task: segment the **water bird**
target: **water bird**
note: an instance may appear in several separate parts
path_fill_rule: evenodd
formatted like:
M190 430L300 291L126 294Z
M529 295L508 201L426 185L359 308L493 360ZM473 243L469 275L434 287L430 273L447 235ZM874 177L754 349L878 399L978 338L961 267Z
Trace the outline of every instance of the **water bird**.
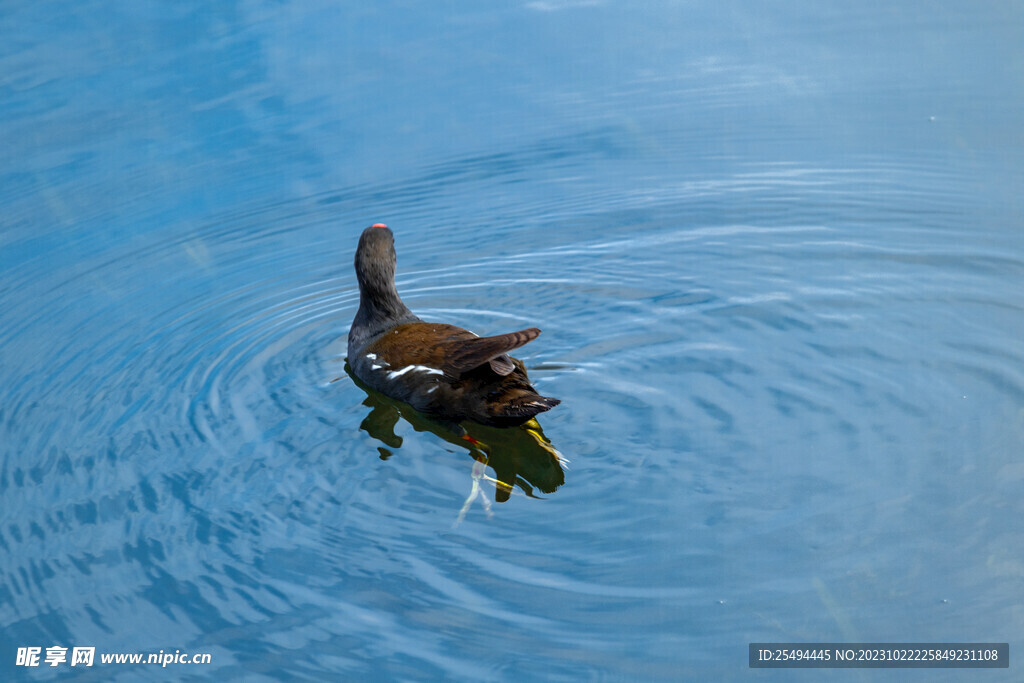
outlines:
M541 333L538 328L530 328L494 336L482 337L455 325L427 322L414 315L399 297L394 280L397 260L393 233L386 225L378 223L366 228L361 234L354 261L360 293L360 304L348 334L348 361L354 375L367 385L386 396L404 402L471 441L458 423L468 421L495 427L512 427L520 425L559 404L559 399L539 395L530 382L523 362L507 354L535 339Z

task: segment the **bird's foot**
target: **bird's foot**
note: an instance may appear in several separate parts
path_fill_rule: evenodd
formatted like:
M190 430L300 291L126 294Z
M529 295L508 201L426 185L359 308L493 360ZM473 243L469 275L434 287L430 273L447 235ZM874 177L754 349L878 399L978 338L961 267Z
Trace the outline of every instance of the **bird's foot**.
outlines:
M485 475L487 460L485 458L481 460L474 459L472 474L472 484L471 491L462 506L455 522L453 528L457 527L464 519L466 514L474 500L479 497L489 519L493 518L493 513L490 501L484 493L479 482L483 479L489 479Z

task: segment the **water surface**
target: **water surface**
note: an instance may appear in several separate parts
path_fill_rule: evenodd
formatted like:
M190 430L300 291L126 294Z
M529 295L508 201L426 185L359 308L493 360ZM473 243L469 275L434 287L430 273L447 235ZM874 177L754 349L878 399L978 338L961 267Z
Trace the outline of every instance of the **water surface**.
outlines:
M1024 395L1024 276L1021 13L1013 4L941 3L927 11L877 4L798 3L770 9L730 4L549 1L496 4L181 3L11 2L0 19L0 388L0 671L17 680L525 679L821 680L833 671L749 671L746 643L781 641L1008 642L1021 651ZM521 464L550 452L529 434L496 436L521 472L549 485L517 486L506 502L468 450L360 389L344 372L345 335L359 300L351 262L359 231L377 221L396 231L399 291L418 315L490 334L536 325L545 332L520 352L539 390L564 402L539 419L546 439L565 461L563 476ZM15 667L18 646L96 646L98 652L209 652L210 666ZM961 680L958 671L872 672L873 680ZM985 677L1013 681L1013 667Z

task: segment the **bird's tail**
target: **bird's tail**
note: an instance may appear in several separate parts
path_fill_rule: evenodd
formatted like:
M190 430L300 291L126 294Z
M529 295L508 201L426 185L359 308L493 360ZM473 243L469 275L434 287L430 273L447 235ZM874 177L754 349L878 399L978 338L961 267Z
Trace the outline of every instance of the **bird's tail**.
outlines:
M559 405L561 401L557 398L540 396L534 392L514 391L505 393L501 400L493 404L496 410L492 414L494 426L515 426L526 422L539 414ZM507 394L516 394L511 396Z

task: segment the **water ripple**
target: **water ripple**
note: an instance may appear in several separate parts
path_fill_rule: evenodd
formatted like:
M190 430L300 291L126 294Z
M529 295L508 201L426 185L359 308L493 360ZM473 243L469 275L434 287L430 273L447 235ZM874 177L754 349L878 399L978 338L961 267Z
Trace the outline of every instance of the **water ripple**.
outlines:
M474 476L472 453L395 405L363 392L343 372L344 332L359 300L349 265L359 224L347 190L227 215L188 231L110 247L46 278L43 260L26 260L9 273L11 284L43 280L30 299L5 298L2 313L19 324L3 330L5 393L0 421L8 435L0 475L4 627L50 640L124 637L123 623L152 623L149 643L199 645L265 661L267 670L361 669L360 659L326 655L319 643L353 643L381 657L403 650L411 668L486 677L495 670L445 655L443 628L535 633L553 650L622 649L658 658L645 630L623 641L622 620L685 634L686 612L724 595L743 596L741 576L723 583L721 544L743 544L742 527L772 537L815 515L835 521L826 499L846 489L833 458L853 458L879 476L929 476L886 455L915 441L938 442L931 420L996 395L1016 405L1024 396L1014 322L995 313L1021 310L993 281L1024 275L1020 259L987 246L957 247L956 211L924 212L953 242L874 220L856 185L876 172L787 167L709 181L609 192L587 210L583 194L509 209L506 228L443 224L446 208L394 226L399 250L399 286L410 306L426 318L455 322L483 334L536 324L545 334L522 352L536 384L566 402L543 418L546 437L521 433L487 472L511 484L511 499L487 512L476 502L457 529L451 527L477 481L489 500L500 499L498 483ZM531 158L472 157L431 168L403 191L425 203L428 189L516 175ZM638 582L629 570L637 543L681 550L647 557L650 581ZM388 188L367 188L357 197L381 202L374 214L394 207ZM797 462L802 474L782 478L771 496L759 482ZM799 211L779 207L779 192L803 193ZM540 144L537 158L563 163L556 149ZM922 352L922 328L944 339ZM289 654L304 646L315 651L299 663ZM540 545L539 552L517 545L523 534ZM594 600L617 608L594 615Z

